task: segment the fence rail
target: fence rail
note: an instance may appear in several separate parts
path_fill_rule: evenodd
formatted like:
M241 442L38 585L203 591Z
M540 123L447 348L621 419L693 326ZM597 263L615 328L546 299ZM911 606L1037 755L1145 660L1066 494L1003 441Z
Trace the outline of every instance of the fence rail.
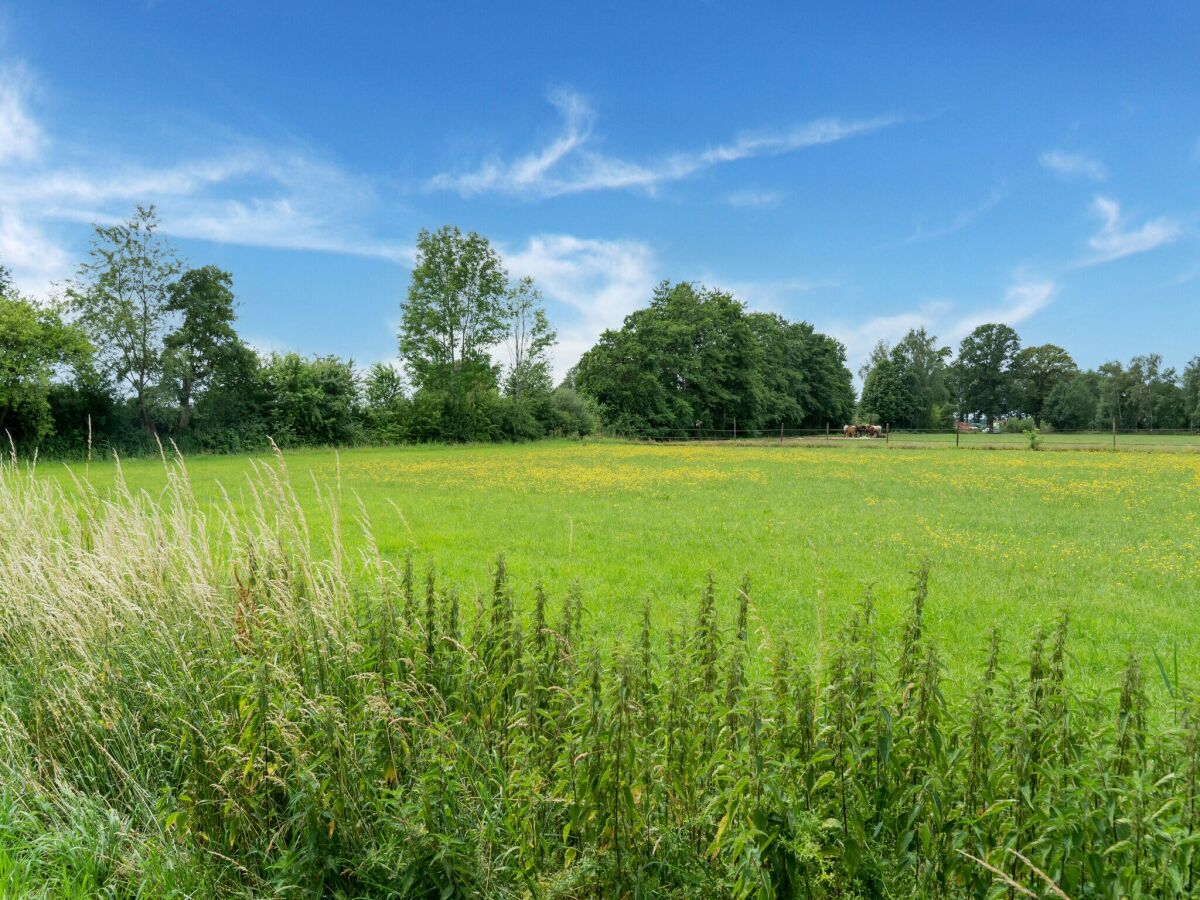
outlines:
M699 428L670 430L654 433L608 432L609 436L655 443L687 443L732 442L754 444L823 444L849 446L871 446L918 448L1029 448L1029 436L1021 432L996 432L937 429L893 429L885 427L880 436L859 435L852 437L844 434L841 426L828 428L722 429ZM1109 430L1052 431L1039 434L1038 441L1043 449L1138 450L1164 449L1200 451L1200 429L1120 429Z

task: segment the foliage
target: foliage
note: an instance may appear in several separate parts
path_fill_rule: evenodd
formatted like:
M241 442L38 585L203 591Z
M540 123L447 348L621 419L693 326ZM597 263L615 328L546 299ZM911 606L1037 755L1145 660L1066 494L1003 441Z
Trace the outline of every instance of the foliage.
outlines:
M1045 420L1058 430L1073 430L1088 427L1095 419L1097 404L1097 399L1085 376L1079 375L1059 382L1049 392L1042 410Z
M97 225L87 260L79 266L76 279L66 291L81 326L89 336L106 371L115 381L124 382L132 390L143 429L149 434L155 433L154 394L163 365L163 337L168 326L172 284L181 267L174 251L158 233L159 224L154 207L138 207L129 221L110 226Z
M1049 397L1058 385L1071 379L1078 373L1078 367L1068 352L1053 343L1022 348L1014 357L1012 365L1015 395L1019 402L1019 408L1033 418L1035 427L1040 428Z
M557 335L547 318L542 303L541 295L530 278L523 278L506 292L504 309L507 332L506 342L510 357L510 365L504 385L506 395L519 402L528 398L549 393L552 387L552 379L549 353L556 343Z
M840 420L851 412L853 395L843 347L805 323L789 323L777 316L745 313L744 305L727 293L687 283L659 284L648 307L628 315L621 329L606 331L575 368L574 386L597 401L605 424L620 431L652 435L688 435L702 429L749 432L790 422L796 425Z
M978 327L961 342L955 366L958 388L965 411L983 416L990 431L996 418L1014 409L1017 404L1014 389L1014 367L1020 346L1019 336L1011 327L1001 324L986 324Z
M167 311L181 314L181 323L164 338L164 367L168 381L174 381L180 410L177 431L186 431L191 421L194 396L240 367L247 350L232 327L236 317L231 275L213 265L187 271L171 287Z
M10 464L0 470L0 501L21 523L0 535L0 799L0 877L119 895L592 897L609 896L744 897L997 896L1015 882L1031 893L1055 888L1069 896L1190 896L1200 879L1200 706L1168 665L1155 661L1164 689L1153 690L1150 663L1133 656L1112 668L1113 692L1098 696L1075 689L1068 614L1013 647L998 631L977 652L976 676L951 685L927 622L939 592L925 565L915 573L907 612L895 628L882 625L870 591L829 638L798 649L754 632L757 597L745 579L734 592L710 577L692 614L662 638L647 606L640 633L623 642L590 626L579 590L554 603L539 586L519 590L499 557L486 592L472 601L411 557L394 565L369 542L361 574L355 574L337 530L311 535L281 461L258 470L249 510L226 509L216 543L181 465L170 469L162 506L144 503L123 488L68 497ZM49 855L29 834L89 836Z
M264 417L269 434L282 446L295 443L333 445L349 443L355 438L355 412L358 389L357 379L352 364L334 357L305 358L295 353L274 354L265 361L260 372L268 399Z
M63 322L60 312L54 307L41 306L21 297L8 285L7 270L0 266L0 367L0 426L18 439L42 439L53 431L54 425L50 398L54 373L64 367L78 368L87 362L91 348L81 330Z
M485 238L473 232L463 235L457 227L447 225L435 232L421 230L417 240L417 256L406 301L402 305L399 347L414 386L419 390L427 389L450 397L449 403L461 402L471 391L496 387L496 372L488 351L505 335L505 305L508 288L507 276L495 251Z

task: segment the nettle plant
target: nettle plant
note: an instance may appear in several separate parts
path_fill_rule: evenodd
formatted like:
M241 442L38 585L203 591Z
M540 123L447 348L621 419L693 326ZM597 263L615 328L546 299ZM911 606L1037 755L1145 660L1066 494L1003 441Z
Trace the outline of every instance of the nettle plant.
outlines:
M1200 889L1200 704L1158 657L1152 682L1135 654L1114 667L1114 691L1097 694L1072 684L1068 614L1015 648L996 630L979 650L978 676L947 684L942 652L926 628L932 573L919 566L899 629L880 626L877 597L868 591L834 635L800 644L754 630L752 583L715 574L703 585L695 612L659 631L653 602L644 604L641 629L626 641L588 619L581 590L553 599L540 585L516 586L500 556L484 593L465 596L411 555L394 564L374 545L365 511L346 524L337 484L322 495L329 533L310 530L280 458L249 480L250 505L212 510L194 500L182 461L170 465L167 492L152 501L122 485L102 493L83 480L68 493L10 462L0 472L0 502L10 525L0 533L0 882L12 895L192 895L581 897L1192 896ZM362 528L367 550L356 559L341 548L346 527Z

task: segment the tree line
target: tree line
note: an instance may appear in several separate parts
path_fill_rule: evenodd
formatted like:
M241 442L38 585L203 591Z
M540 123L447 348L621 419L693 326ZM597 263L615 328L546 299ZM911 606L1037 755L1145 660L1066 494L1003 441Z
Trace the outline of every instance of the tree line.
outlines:
M990 430L999 418L1015 419L1019 426L1050 427L1057 430L1118 429L1187 429L1200 427L1200 356L1194 357L1181 373L1164 365L1160 354L1136 355L1127 365L1110 360L1093 370L1082 370L1065 348L1052 344L1022 346L1018 333L1008 325L991 323L979 326L961 341L956 355L923 328L911 330L893 346L879 342L862 369L863 386L858 415L899 428L932 429L953 427L955 421L979 420Z
M704 429L747 433L838 425L856 418L903 428L950 428L956 420L1023 416L1059 428L1179 428L1200 426L1200 356L1178 374L1152 354L1082 372L1065 350L1052 344L1022 348L1017 333L1004 324L982 325L963 340L956 355L921 328L891 346L880 342L861 371L863 390L857 399L843 344L806 323L749 310L730 293L689 282L659 284L646 307L627 316L620 328L605 331L556 387L550 359L558 338L533 280L512 278L487 238L449 226L421 233L398 334L400 368L380 362L363 370L340 356L257 352L239 336L233 277L216 266L187 267L161 232L154 208L138 208L127 222L96 226L90 247L74 276L46 303L21 296L0 264L0 426L16 444L65 455L99 447L137 453L170 438L185 450L260 450L271 438L281 445L511 440L591 433L599 429L640 436L685 436Z

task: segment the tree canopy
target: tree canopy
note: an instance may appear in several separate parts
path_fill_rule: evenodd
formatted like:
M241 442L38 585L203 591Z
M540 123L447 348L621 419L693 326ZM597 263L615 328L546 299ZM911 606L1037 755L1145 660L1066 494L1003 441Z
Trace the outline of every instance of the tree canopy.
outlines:
M840 421L853 407L853 393L843 347L805 323L790 323L778 316L747 313L743 304L726 292L686 282L663 282L656 288L648 306L627 316L621 329L605 331L596 345L583 356L573 377L578 388L596 399L606 423L617 429L639 434L692 434L698 429L750 431L818 421Z

